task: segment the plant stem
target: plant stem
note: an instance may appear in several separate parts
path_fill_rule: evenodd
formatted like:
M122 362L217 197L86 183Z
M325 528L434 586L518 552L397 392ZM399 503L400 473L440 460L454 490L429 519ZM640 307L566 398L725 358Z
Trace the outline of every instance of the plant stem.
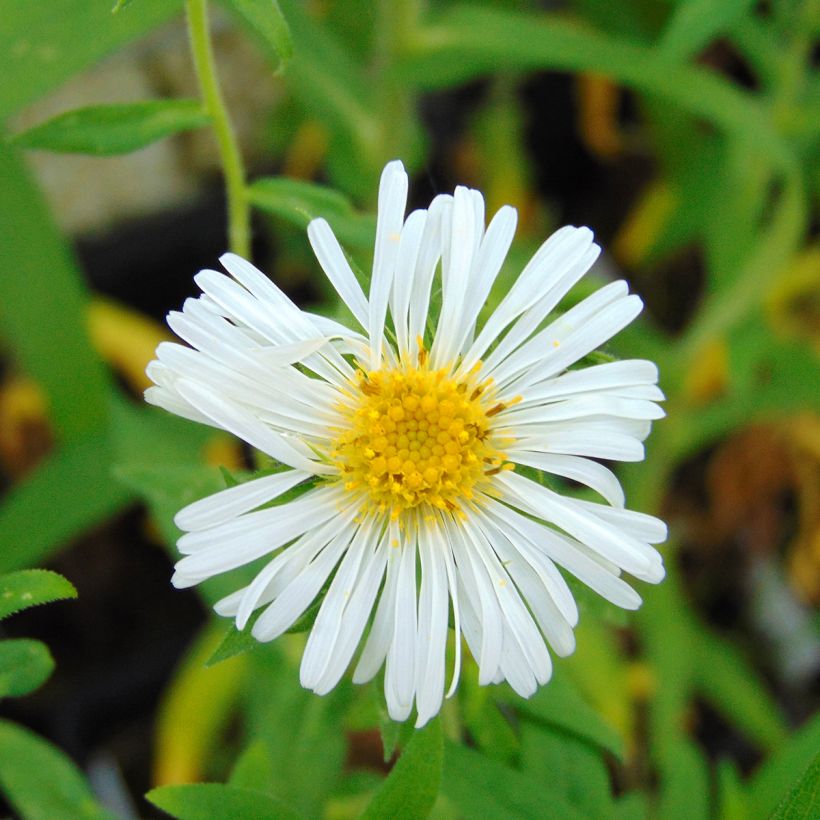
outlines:
M244 165L218 80L210 36L207 0L186 0L188 29L192 55L204 106L211 119L214 133L218 146L226 187L229 245L231 250L246 258L250 256L250 210L246 190Z

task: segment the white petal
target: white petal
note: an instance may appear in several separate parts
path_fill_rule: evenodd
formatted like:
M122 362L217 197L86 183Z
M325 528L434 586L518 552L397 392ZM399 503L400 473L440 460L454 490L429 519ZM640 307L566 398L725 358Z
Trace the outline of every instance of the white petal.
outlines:
M220 426L268 455L289 466L316 474L330 472L329 467L318 462L310 461L301 454L281 435L275 432L238 406L219 396L206 390L197 383L181 378L177 383L177 389L181 396L197 410L210 418Z
M419 548L421 560L421 584L418 607L418 631L416 667L416 699L418 715L416 725L418 729L439 712L444 694L445 672L445 657L448 627L448 588L447 573L443 553L449 549L437 527L427 526L420 531Z
M582 483L596 491L612 505L621 508L625 503L624 494L619 481L612 471L595 461L575 456L539 453L517 450L507 450L506 455L510 460Z
M414 532L400 547L402 552L396 591L393 625L393 636L387 656L385 675L385 692L390 717L400 721L407 718L412 707L415 685L415 663L417 623L416 572L416 541Z
M509 498L515 505L538 516L544 520L554 524L622 568L634 574L644 573L653 562L655 552L652 548L623 532L608 526L599 518L575 505L572 500L559 495L515 473L506 472L498 475L498 484L510 491Z
M317 488L306 493L296 500L280 506L246 514L230 522L202 531L187 534L178 539L179 552L191 551L177 563L172 581L176 587L190 586L216 574L241 566L277 549L313 527L319 525L338 513L337 506L341 494L335 488Z
M486 361L486 372L491 373L499 384L511 381L518 374L525 373L526 377L516 389L520 392L527 384L531 384L554 375L597 348L630 322L642 310L642 302L636 295L628 296L626 283L618 281L605 286L572 308L537 334L517 351L495 366L495 353Z
M174 524L183 531L190 531L206 529L234 518L278 497L309 477L310 474L304 471L291 470L284 472L262 477L221 491L199 500L185 507L175 515Z
M575 396L551 403L521 408L517 405L499 414L497 420L499 424L512 424L521 425L578 419L591 416L609 416L645 420L656 420L665 417L663 409L651 401L622 398L606 394L592 392L579 396Z
M334 648L341 624L342 616L346 604L353 592L363 557L374 536L372 521L362 524L349 546L331 583L310 633L303 655L300 671L300 680L303 687L313 689L317 684L328 664L332 662Z
M460 578L470 604L477 617L480 630L480 649L477 657L472 646L473 653L479 664L479 684L484 685L491 683L500 664L503 641L503 616L484 565L462 527L456 522L452 522L447 529L449 540L455 556ZM465 619L465 636L468 635L469 624ZM463 606L465 602L462 594L461 599Z
M475 266L475 272L470 284L464 305L458 316L459 327L455 333L457 339L457 348L461 353L471 343L476 322L503 264L512 242L517 224L517 211L509 206L503 206L496 214L490 224L482 240Z
M259 572L250 585L244 588L243 593L237 604L226 599L218 603L222 608L216 611L220 614L234 615L237 629L244 629L250 617L255 610L273 601L339 533L348 530L352 533L355 528L350 528L355 508L351 508L345 513L331 519L320 526L310 529L280 552Z
M338 682L351 660L373 608L374 602L383 578L389 548L386 536L384 536L374 552L368 552L365 556L360 574L343 614L336 643L333 650L331 659L314 689L318 694L324 694L330 691Z
M406 205L408 180L401 161L394 161L387 164L381 176L378 203L378 213L370 296L368 329L372 348L370 368L375 369L380 365L384 340L383 333L389 294L391 290Z
M510 528L523 538L527 539L531 546L543 552L570 572L581 581L610 602L625 609L634 610L640 606L641 598L628 584L579 549L580 544L555 532L549 528L530 519L503 505L493 501L487 505L488 513L500 526Z
M428 210L428 215L421 241L421 247L414 277L409 309L409 342L414 351L418 336L423 338L427 326L431 289L435 271L442 254L443 226L449 219L449 213L453 206L453 197L449 195L438 195L433 200Z
M546 299L554 306L573 284L585 273L597 254L588 255L592 241L592 233L586 228L577 229L568 226L554 233L538 250L489 319L464 357L458 373L467 373L510 323L530 308ZM546 302L539 306L533 330L551 308Z
M366 297L347 260L329 224L321 217L310 222L307 229L308 237L318 261L335 289L362 327L366 329L368 325L369 307Z
M658 370L654 363L644 360L622 360L605 363L567 372L562 375L529 388L524 395L524 401L544 401L548 399L555 399L590 391L604 391L640 385L656 385L658 378ZM617 391L615 395L624 395Z
M449 237L443 237L449 246L442 272L443 289L441 311L431 352L432 367L442 367L454 358L460 343L459 332L459 318L463 310L474 261L483 232L483 221L480 233L476 231L475 201L469 189L459 186L455 191ZM481 200L481 209L483 214L483 200Z
M348 547L356 532L352 527L341 531L319 554L275 599L259 617L252 628L252 634L259 641L270 641L282 634L301 616L314 599Z
M492 592L499 602L505 623L521 650L535 678L541 683L546 683L551 673L551 664L548 652L540 633L522 600L506 569L501 563L487 540L485 533L477 527L475 519L469 518L464 522L465 529L469 533L472 544L484 565L492 585Z
M365 683L373 678L384 662L392 639L398 577L401 554L399 547L389 546L387 557L387 575L369 634L353 675L353 683Z
M410 300L422 242L427 220L427 211L416 210L409 215L402 230L393 286L391 291L390 308L395 328L399 354L405 357L409 351L408 318Z

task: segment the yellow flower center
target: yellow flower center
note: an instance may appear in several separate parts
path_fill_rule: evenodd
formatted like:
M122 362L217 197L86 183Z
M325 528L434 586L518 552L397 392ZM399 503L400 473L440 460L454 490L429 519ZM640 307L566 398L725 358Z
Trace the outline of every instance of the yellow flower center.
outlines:
M473 498L476 488L506 466L491 432L491 418L507 406L490 400L491 380L477 381L474 370L463 382L449 377L450 369L430 370L423 366L360 372L352 391L353 401L343 409L350 425L334 441L330 456L340 470L346 489L363 492L365 510L387 512L395 519L404 511L425 505L451 511L461 511L461 502Z

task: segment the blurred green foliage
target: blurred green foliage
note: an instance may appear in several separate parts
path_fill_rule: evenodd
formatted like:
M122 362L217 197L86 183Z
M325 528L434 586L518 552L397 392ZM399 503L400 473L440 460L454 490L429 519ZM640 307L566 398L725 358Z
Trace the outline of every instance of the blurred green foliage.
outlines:
M372 242L375 181L384 162L399 155L413 172L423 169L431 148L417 110L423 94L483 79L490 88L472 126L480 188L511 195L533 212L490 305L549 219L530 181L515 83L532 71L559 71L593 82L601 78L633 92L641 138L657 169L653 189L633 215L652 227L623 242L624 262L648 268L695 244L702 250L706 276L701 303L675 337L643 319L613 343L613 353L657 360L670 414L651 436L647 462L621 471L632 507L657 510L681 461L746 423L819 408L816 349L773 328L765 309L805 251L820 192L820 80L811 53L820 30L820 4L814 0L774 0L762 9L747 0L579 0L552 13L533 2L429 3L412 0L310 4L292 0L221 0L228 17L255 42L283 93L279 105L282 151L293 151L299 128L318 124L327 144L320 160L330 186L279 176L245 180L239 167L237 208L273 215L289 243L313 216L325 216L363 271ZM584 609L578 652L530 702L465 683L437 721L415 735L387 722L372 688L345 685L322 700L297 688L299 635L206 669L204 661L233 657L251 646L208 626L168 690L160 722L156 788L148 799L174 817L499 817L805 817L818 813L818 718L793 733L768 687L741 651L698 619L685 597L675 566L673 543L668 582L645 591L646 603L632 622L640 653L637 661L620 648L607 612ZM6 120L78 73L183 13L182 1L122 0L66 0L44 4L0 0L0 249L0 332L17 367L45 393L55 448L34 473L6 493L0 512L0 615L74 594L59 576L29 570L93 525L142 496L169 546L177 537L171 517L182 505L225 484L203 456L212 434L126 400L90 340L86 325L90 299L69 242L61 236L21 156L23 148L104 155L135 150L170 134L216 122L208 101L156 100L70 111L10 137ZM18 725L0 723L0 783L11 804L26 818L105 817L76 767L60 752ZM692 733L690 716L696 699L703 699L762 753L763 763L745 779L729 761L712 765ZM54 665L45 645L27 639L0 642L0 697L23 695L45 681ZM403 752L388 775L345 762L349 738L380 726L387 757L397 743ZM729 43L755 77L745 86L700 58L717 42ZM724 352L719 387L704 398L694 388L716 348ZM179 785L177 780L226 776L225 756L238 757L228 784ZM223 729L238 714L243 733L241 754ZM205 584L204 595L211 602L222 590Z

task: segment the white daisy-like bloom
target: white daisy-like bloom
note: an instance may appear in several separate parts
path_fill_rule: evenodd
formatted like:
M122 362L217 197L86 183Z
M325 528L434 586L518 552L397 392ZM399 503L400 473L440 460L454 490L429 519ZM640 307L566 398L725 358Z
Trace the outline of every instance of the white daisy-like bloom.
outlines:
M452 695L460 675L462 635L478 665L480 684L506 682L524 698L551 678L550 648L558 657L572 654L579 609L559 567L620 608L636 609L642 600L621 575L657 584L665 575L660 555L652 546L667 538L663 521L626 508L619 480L600 460L639 461L652 420L662 416L656 366L647 360L626 360L572 368L639 315L643 302L621 281L611 282L549 322L561 299L595 262L599 251L588 228L563 227L543 243L484 324L478 318L512 243L517 211L503 206L486 227L482 194L462 186L405 217L408 180L401 162L393 161L382 173L370 294L366 296L326 220L316 218L308 227L309 240L324 271L358 324L358 330L298 308L271 280L242 258L228 253L220 260L230 275L206 269L194 277L203 294L167 316L170 327L188 346L162 342L147 372L154 383L145 399L178 415L228 431L287 467L193 503L175 516L182 535L172 584L182 589L267 557L251 583L215 604L216 613L234 618L239 630L253 620L252 635L267 642L287 631L325 590L302 657L301 684L321 695L333 689L355 657L354 682L367 682L384 666L384 693L390 717L405 721L416 707L418 727L438 714L445 694L447 657L452 656ZM533 479L539 471L588 486L601 502L568 497ZM450 617L456 637L448 654Z

